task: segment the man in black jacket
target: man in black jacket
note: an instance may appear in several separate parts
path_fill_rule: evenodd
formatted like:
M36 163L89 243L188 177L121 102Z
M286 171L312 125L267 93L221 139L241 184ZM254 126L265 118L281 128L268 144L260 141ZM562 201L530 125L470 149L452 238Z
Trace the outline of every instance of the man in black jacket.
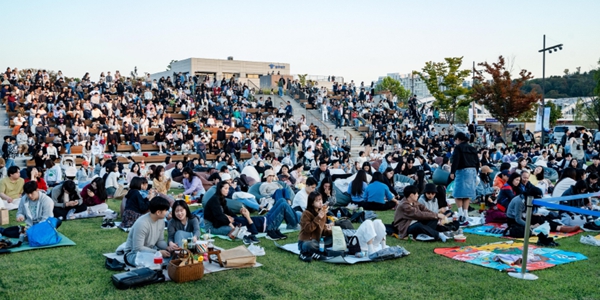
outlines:
M476 188L477 184L476 179L479 166L479 161L476 149L469 145L467 135L463 132L458 132L455 136L455 140L458 144L456 146L452 155L452 162L450 178L455 180L453 194L458 208L459 220L461 224L468 224L467 220L468 216L468 211L470 200L475 198L476 194Z

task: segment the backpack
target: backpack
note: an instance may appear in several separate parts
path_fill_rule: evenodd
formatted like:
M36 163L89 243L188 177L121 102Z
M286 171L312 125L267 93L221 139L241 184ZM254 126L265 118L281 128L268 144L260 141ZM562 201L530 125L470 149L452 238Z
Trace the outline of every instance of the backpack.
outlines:
M165 277L162 270L155 271L148 268L139 268L131 271L113 275L111 280L117 289L127 289L135 287L139 287L151 284L165 281Z
M56 227L58 219L51 217L46 220L46 221L38 223L34 225L27 230L27 235L30 247L38 247L52 245L57 244L63 239L58 234Z
M347 241L346 239L347 251L345 252L349 255L354 255L359 252L361 252L361 249L359 241L357 236L349 236L351 237L346 237Z

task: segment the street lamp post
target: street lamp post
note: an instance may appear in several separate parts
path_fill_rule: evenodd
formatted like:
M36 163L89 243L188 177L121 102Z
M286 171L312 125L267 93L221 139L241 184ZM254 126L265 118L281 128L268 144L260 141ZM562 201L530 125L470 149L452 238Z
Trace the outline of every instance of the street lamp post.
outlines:
M542 132L541 139L541 143L544 147L545 143L544 142L545 135L544 124L545 115L544 117L545 111L545 56L546 52L550 53L555 52L562 49L563 44L553 45L555 46L546 47L546 37L544 33L543 38L543 49L537 51L543 53L543 70L542 93L542 103L541 126Z

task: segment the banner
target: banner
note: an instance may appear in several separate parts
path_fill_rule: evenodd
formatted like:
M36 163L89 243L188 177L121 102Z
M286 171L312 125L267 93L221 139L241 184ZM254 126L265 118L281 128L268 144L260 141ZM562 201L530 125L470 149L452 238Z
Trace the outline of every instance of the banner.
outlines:
M536 118L535 131L541 131L542 125L542 107L538 107L537 116ZM544 119L543 121L545 130L548 131L550 126L549 125L550 111L550 107L545 107L544 110Z

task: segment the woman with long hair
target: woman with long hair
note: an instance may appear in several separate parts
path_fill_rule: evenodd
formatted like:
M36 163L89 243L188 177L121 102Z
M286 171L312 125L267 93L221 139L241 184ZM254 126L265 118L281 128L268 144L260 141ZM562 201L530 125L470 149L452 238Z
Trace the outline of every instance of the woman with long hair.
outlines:
M327 205L332 207L335 206L336 202L336 193L334 188L333 187L333 182L331 177L325 177L320 183L318 190L318 191L321 195L323 200Z
M394 195L390 191L388 186L384 182L384 178L381 172L375 172L369 185L364 189L365 199L362 203L362 207L368 210L387 210L392 209L398 204L398 200L396 200Z
M134 162L131 166L130 170L127 174L126 180L128 184L130 184L133 178L136 177L142 177L141 169L139 164Z
M87 210L87 206L83 202L77 190L76 184L71 180L66 180L53 188L50 193L51 197L54 201L54 207L53 212L55 217L63 220L67 220L74 219L74 214L82 212Z
M168 178L165 174L165 169L162 165L158 165L151 175L151 177L153 181L153 187L160 195L161 193L163 197L167 195L171 185L171 178Z
M183 195L190 195L194 199L200 199L206 192L199 177L193 172L191 168L187 167L183 169L183 180L184 190Z
M562 173L560 178L555 185L554 189L552 193L552 197L561 197L564 192L570 187L576 183L576 177L577 173L576 169L572 168L566 168Z
M508 180L502 187L498 195L497 202L497 206L500 211L505 212L509 205L511 200L517 195L521 194L521 190L519 186L520 184L520 178L521 180L520 174L516 173L511 173Z
M39 168L32 166L26 168L27 177L28 178L23 181L26 183L30 181L34 181L37 183L38 189L39 190L43 190L41 191L45 192L49 189L41 173Z
M168 235L168 242L170 247L175 248L179 247L179 248L183 247L182 239L192 238L193 242L195 243L200 235L199 220L197 216L192 214L186 202L182 200L178 200L173 203L172 208L173 217L170 221L167 229Z
M359 170L357 173L355 178L348 187L347 193L350 194L352 202L358 204L362 203L365 199L365 191L367 187L367 173L363 170Z
M108 206L106 203L107 195L104 182L102 178L96 177L94 180L83 188L80 194L84 204L87 206L87 212L83 212L79 214L75 218L82 217L85 215L91 215L104 214L108 210Z
M141 192L147 190L148 186L148 182L146 178L140 177L136 177L132 179L127 195L124 197L125 207L122 216L122 222L119 228L126 229L131 227L139 217L148 212L150 200L156 196L156 192L152 189L148 192L148 196L144 197Z

